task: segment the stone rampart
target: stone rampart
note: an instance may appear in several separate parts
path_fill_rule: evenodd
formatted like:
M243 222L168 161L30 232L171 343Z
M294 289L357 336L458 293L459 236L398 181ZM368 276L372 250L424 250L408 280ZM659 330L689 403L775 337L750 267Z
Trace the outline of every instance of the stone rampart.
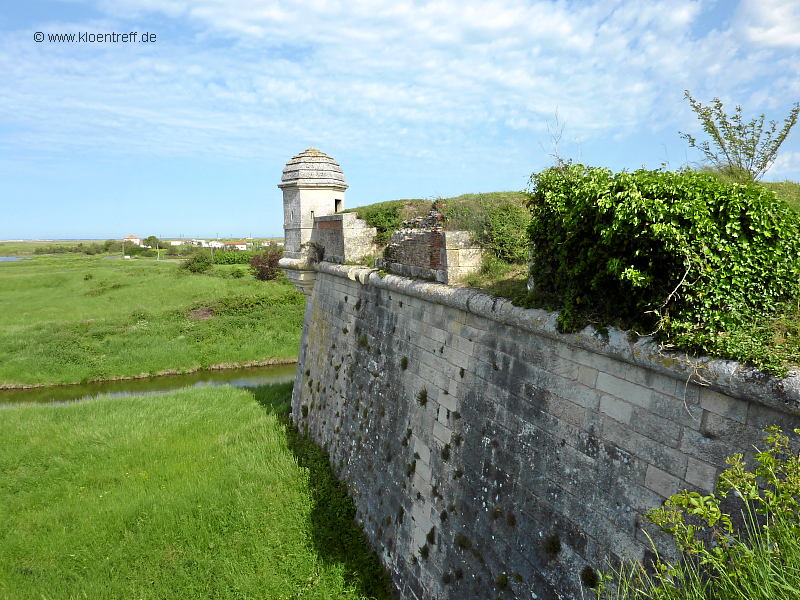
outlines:
M311 241L316 244L322 249L325 260L330 262L343 263L350 261L357 261L376 252L374 241L377 232L375 228L369 226L354 213L340 213L315 218Z
M607 340L588 330L573 334L557 333L554 313L521 309L482 293L388 275L383 277L370 268L315 264L316 282L308 300L292 406L293 421L325 449L356 503L358 520L386 566L402 598L580 598L581 576L620 558L643 558L650 546L642 530L644 513L681 488L709 491L727 456L758 444L764 426L798 427L800 403L796 378L776 380L732 362L700 360L662 352L648 340L630 341L624 332L610 330Z
M376 266L398 275L431 280L443 283L457 283L467 275L478 270L482 263L482 250L469 231L446 231L442 225L443 221L440 213L432 210L427 217L418 217L404 222L403 227L393 233L390 242L384 250L384 256L376 260Z

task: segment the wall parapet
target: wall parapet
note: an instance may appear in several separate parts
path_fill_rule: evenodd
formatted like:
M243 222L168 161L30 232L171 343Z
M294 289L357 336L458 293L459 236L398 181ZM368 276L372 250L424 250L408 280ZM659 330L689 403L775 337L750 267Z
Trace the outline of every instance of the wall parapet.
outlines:
M528 309L516 306L511 301L467 288L460 288L388 274L383 276L378 269L361 266L339 265L322 262L314 266L316 270L428 301L457 309L586 350L604 355L669 376L682 379L689 383L696 383L743 400L757 400L770 407L789 412L800 411L800 371L791 371L786 378L778 378L736 361L703 357L692 357L683 352L665 351L648 335L631 342L630 333L610 326L605 337L589 326L577 332L569 333L560 332L557 325L558 313L541 309Z

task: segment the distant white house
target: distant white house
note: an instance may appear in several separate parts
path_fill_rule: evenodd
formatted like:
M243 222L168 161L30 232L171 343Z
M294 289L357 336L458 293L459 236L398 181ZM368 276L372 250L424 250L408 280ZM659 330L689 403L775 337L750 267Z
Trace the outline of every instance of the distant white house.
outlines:
M261 242L261 246L266 247L271 245L284 246L284 242L282 241L263 241L265 242Z
M126 242L134 244L138 246L142 246L142 239L136 236L132 235L129 235L124 238L123 237L123 242Z
M170 246L180 246L189 243L185 240L170 240L169 242Z
M225 245L230 248L238 250L247 250L248 244L244 241L228 241Z
M226 244L225 243L218 240L213 240L207 243L208 247L213 248L224 248Z

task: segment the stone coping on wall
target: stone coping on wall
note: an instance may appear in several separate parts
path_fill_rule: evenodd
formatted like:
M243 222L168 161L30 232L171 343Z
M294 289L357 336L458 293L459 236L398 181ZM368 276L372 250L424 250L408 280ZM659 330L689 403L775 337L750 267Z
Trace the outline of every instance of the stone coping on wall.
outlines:
M796 415L800 413L800 372L794 370L785 378L778 378L736 361L690 356L681 352L664 350L647 335L632 342L628 332L609 326L607 337L598 333L590 326L575 333L560 333L557 328L558 313L539 309L527 309L515 306L508 300L495 297L480 291L381 273L376 269L364 266L338 265L326 262L311 264L304 260L281 259L281 267L293 269L311 269L458 309L579 348L618 359L686 382L709 387L717 391L740 399L758 402L778 410Z

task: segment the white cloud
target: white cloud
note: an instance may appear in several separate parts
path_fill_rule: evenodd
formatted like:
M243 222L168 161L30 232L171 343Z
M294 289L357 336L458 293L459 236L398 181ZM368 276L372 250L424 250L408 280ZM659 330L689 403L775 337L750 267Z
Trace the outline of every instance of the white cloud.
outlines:
M170 0L102 0L103 20L92 23L92 29L165 28L152 48L32 44L27 31L9 35L0 44L0 68L15 85L0 90L0 108L14 126L6 137L7 147L90 150L101 146L116 151L168 154L258 156L277 140L308 140L387 149L395 153L413 155L423 146L436 152L477 152L511 134L546 140L546 122L557 108L572 138L618 137L642 130L655 130L690 115L680 96L685 87L701 98L730 95L752 84L776 60L772 53L755 54L742 48L730 31L712 31L699 38L692 32L703 11L700 1L680 0L642 3L634 0L589 3L512 0L439 0L420 4L390 0L264 2L256 0ZM45 31L77 30L88 25L51 23Z
M792 174L797 174L800 170L800 152L784 152L779 154L776 160L766 174L769 179L780 179L781 176L786 176Z
M800 48L800 2L796 0L743 0L740 5L737 17L737 27L746 36L749 41L766 46L793 48Z

